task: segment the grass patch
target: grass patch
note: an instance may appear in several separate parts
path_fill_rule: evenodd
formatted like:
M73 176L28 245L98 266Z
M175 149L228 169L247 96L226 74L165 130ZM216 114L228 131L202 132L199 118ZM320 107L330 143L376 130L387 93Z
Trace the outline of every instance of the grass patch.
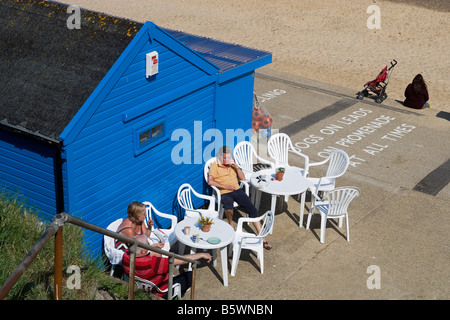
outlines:
M99 258L92 258L86 253L83 241L83 228L66 223L63 230L63 266L62 299L67 300L92 300L101 298L98 291L107 292L110 299L128 299L128 284L116 278L110 277ZM36 212L25 207L18 197L10 197L0 194L0 282L1 286L20 263L44 232L46 228L51 222L44 222L39 219ZM52 238L44 247L30 266L12 288L6 298L12 300L53 300L54 259L54 239ZM79 266L81 273L81 289L69 289L66 284L72 273L66 273L67 268L72 265ZM155 297L140 290L135 287L135 300L151 300Z

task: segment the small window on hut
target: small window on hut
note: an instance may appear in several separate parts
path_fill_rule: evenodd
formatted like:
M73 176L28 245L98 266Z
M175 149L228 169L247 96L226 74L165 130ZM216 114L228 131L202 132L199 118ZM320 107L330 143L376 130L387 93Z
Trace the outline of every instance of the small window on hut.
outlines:
M151 139L157 139L163 132L163 124L161 123L139 134L139 142L140 146L149 142L153 140Z
M143 127L134 130L135 140L135 154L137 155L149 149L163 141L167 140L165 133L165 119L163 118L149 124Z

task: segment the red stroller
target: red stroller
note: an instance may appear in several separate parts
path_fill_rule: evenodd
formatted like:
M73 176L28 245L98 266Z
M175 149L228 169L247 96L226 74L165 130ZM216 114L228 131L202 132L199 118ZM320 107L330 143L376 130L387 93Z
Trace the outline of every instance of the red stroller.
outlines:
M368 89L377 95L375 102L380 103L387 98L386 89L394 67L398 63L394 58L389 68L386 66L378 75L375 80L367 82L364 86L366 87L361 91L357 93L357 99L361 100L369 95Z

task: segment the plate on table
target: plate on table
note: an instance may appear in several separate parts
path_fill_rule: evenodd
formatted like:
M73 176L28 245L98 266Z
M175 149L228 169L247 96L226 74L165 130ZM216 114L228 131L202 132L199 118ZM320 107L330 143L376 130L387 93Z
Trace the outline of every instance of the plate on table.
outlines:
M221 240L219 238L215 237L211 237L207 239L207 242L211 244L217 244L221 242Z

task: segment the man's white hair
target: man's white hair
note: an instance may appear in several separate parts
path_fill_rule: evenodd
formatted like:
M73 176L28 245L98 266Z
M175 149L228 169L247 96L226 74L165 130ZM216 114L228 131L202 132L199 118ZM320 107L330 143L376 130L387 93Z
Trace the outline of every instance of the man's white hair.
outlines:
M140 242L147 244L148 244L148 239L145 235L141 234L137 235L133 238ZM144 252L144 253L148 251L147 249L139 247L137 247L136 252L136 254L140 254Z

